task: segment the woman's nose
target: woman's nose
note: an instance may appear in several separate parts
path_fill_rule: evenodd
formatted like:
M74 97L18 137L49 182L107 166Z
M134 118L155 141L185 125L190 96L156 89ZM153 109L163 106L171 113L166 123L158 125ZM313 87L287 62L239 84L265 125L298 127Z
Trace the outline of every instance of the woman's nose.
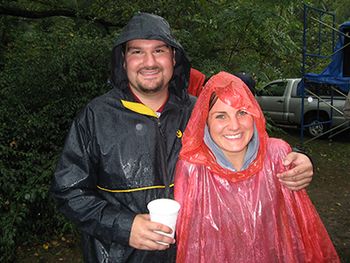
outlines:
M239 129L240 125L238 118L235 116L234 116L230 118L229 124L229 128L233 130L235 130Z

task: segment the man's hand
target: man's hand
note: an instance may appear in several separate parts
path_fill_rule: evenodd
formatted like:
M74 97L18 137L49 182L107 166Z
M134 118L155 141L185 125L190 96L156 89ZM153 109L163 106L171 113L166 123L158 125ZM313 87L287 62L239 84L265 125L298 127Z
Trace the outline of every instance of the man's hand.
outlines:
M150 216L147 214L138 214L134 219L131 230L131 232L129 241L129 245L137 249L146 250L164 250L169 248L169 244L175 244L175 239L155 232L156 231L161 231L170 234L172 233L172 229L169 227L160 223L152 222L150 220ZM163 242L163 245L157 242Z
M282 184L283 184L291 190L299 190L304 188L308 186L312 180L313 172L313 167L310 159L305 155L301 153L292 152L287 155L283 161L283 165L287 166L291 164L293 165L293 168L289 170L282 173L277 174L277 176Z

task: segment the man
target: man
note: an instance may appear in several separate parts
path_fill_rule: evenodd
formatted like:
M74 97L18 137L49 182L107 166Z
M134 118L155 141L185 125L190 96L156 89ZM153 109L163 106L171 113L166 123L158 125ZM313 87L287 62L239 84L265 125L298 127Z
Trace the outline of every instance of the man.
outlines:
M85 262L174 262L176 253L175 240L153 231L171 232L170 227L150 221L146 205L149 201L163 197L173 197L173 175L181 144L182 133L186 126L196 99L188 95L187 90L190 68L190 64L181 45L172 37L168 22L159 16L143 13L139 13L133 17L123 30L113 50L111 83L114 89L91 101L74 120L70 130L59 162L55 174L51 190L60 210L78 226L82 233L83 254ZM312 173L312 165L306 156L294 153L287 160L297 165L293 170L281 175L281 180L292 189L298 189L310 184Z
M256 93L256 88L255 90L256 82L256 81L252 75L243 71L235 73L234 74L234 75L240 78L248 87L254 96Z

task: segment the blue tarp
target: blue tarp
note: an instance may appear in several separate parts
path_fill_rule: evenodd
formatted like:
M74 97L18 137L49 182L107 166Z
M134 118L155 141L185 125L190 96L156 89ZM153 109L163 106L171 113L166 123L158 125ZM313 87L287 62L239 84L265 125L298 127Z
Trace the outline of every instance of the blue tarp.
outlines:
M350 89L350 77L343 77L343 66L344 54L343 50L345 39L344 34L350 30L350 20L340 25L339 30L342 34L339 33L339 37L338 41L336 45L335 51L332 57L331 63L325 68L323 72L319 74L313 73L308 73L304 75L304 80L300 83L306 82L310 82L322 84L328 84L337 86L340 90L347 94Z

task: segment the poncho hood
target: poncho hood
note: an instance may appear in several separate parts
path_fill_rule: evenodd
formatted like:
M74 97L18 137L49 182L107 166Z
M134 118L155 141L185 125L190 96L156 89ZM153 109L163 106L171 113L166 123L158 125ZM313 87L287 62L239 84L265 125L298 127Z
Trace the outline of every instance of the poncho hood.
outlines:
M124 62L124 58L123 54L125 43L131 40L137 39L158 40L163 41L175 49L175 56L176 64L174 68L173 78L171 80L169 84L169 91L182 98L187 97L187 87L189 82L190 68L190 63L181 44L176 41L172 34L169 23L163 18L154 14L144 13L139 13L135 15L123 29L116 42L112 52L113 53L112 60L112 71L110 81L114 87L121 89L125 89L128 83L126 71L123 66Z
M211 77L204 87L202 92L197 101L183 137L183 146L180 155L180 159L193 163L206 165L217 174L231 181L239 181L247 178L255 174L262 169L264 156L266 149L266 143L268 136L265 130L265 119L262 110L249 89L240 78L225 72L221 72ZM246 170L234 172L220 166L204 142L204 131L209 111L209 104L210 98L214 91L219 99L228 105L238 109L243 109L253 116L259 139L259 146L257 155L255 159Z

